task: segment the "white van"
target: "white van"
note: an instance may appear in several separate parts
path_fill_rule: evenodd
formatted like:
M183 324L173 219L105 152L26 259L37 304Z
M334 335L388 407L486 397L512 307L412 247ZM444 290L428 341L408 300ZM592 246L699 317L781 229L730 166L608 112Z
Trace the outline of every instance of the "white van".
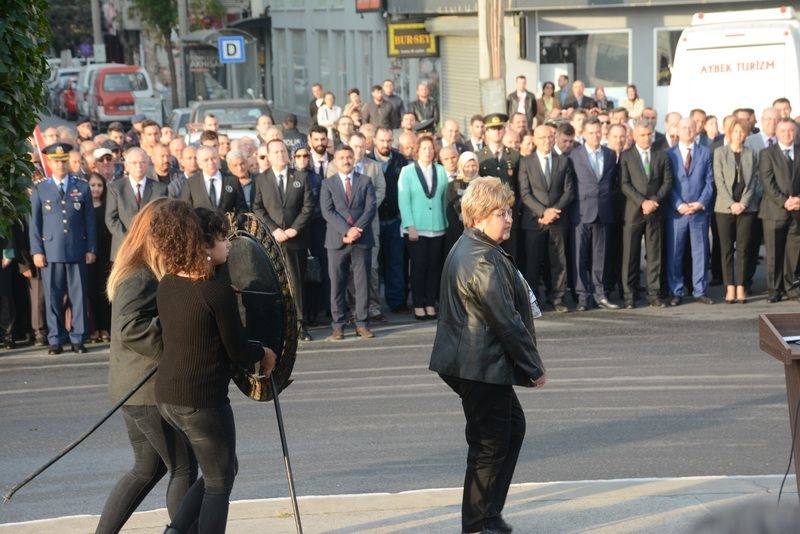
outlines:
M75 96L78 116L89 117L89 110L88 93L89 89L94 83L94 76L98 70L104 67L119 65L114 63L92 63L81 68L79 73L75 90Z
M775 99L786 96L796 109L800 108L800 24L792 7L713 13L695 13L691 26L683 30L676 50L669 92L668 110L687 115L691 109L698 108L722 118L738 107L754 108L759 118L763 109L771 106Z

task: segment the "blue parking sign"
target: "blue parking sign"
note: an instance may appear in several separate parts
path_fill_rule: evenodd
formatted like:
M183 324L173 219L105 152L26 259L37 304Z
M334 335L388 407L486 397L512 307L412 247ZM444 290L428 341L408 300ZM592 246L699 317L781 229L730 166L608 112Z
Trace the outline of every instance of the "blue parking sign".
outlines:
M220 61L222 63L241 63L245 62L245 44L244 37L240 36L229 36L227 37L220 37L218 40L218 45Z

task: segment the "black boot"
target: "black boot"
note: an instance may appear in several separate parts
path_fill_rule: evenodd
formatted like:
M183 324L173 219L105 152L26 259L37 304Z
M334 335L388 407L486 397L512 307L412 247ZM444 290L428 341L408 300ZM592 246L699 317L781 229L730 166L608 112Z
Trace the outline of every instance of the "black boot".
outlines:
M164 531L164 534L183 534L178 529L169 525L167 525Z

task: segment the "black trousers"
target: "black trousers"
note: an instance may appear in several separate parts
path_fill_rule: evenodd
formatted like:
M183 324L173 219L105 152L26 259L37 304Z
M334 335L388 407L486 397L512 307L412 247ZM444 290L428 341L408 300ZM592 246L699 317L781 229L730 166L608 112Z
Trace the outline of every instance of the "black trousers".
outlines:
M551 288L547 297L550 302L562 302L566 290L567 278L566 247L567 241L568 227L560 225L550 225L537 229L524 230L525 241L526 269L526 280L539 298L539 277L545 277L548 273L550 278L545 280L545 286ZM544 269L545 265L549 265L549 269Z
M439 375L460 396L466 420L465 434L468 447L467 462L462 501L462 530L467 533L497 526L505 503L526 430L525 416L518 399L511 385L498 385Z
M169 471L170 475L166 501L169 514L171 518L175 517L186 494L197 478L197 463L191 450L178 434L176 430L163 419L155 406L145 405L141 406L123 406L122 412L134 454L134 464L130 471L124 474L117 483L105 503L95 534L118 533L131 515L162 477Z
M286 263L289 281L297 311L298 322L302 322L304 317L304 299L303 294L308 252L304 247L303 249L289 248L284 243L281 247Z
M750 243L752 235L753 223L756 217L756 213L743 213L737 216L727 213L715 213L716 225L718 230L721 259L722 279L725 285L744 285L746 278L746 270L750 263L756 261L748 256L753 252Z
M416 241L412 241L405 236L410 262L410 277L413 308L434 307L439 296L439 286L443 262L442 256L445 244L445 235L435 237L421 237Z
M645 240L647 299L658 299L661 288L663 226L663 219L660 212L651 216L638 221L626 222L623 227L622 279L624 298L627 302L635 300L641 256L641 242L643 235Z
M787 293L794 279L800 256L800 224L793 216L785 221L778 221L766 219L762 219L766 256L767 288L769 296Z

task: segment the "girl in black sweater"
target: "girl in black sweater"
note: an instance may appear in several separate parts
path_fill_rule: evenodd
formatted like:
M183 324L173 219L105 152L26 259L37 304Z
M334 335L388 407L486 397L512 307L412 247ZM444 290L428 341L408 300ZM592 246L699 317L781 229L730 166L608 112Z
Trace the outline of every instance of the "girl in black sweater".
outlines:
M235 423L227 394L232 362L252 363L260 360L264 374L270 375L276 360L275 352L258 344L246 341L240 322L236 299L232 288L213 279L213 267L226 262L230 245L226 237L226 222L221 216L209 210L191 211L187 203L155 220L152 229L155 242L162 253L167 273L159 284L157 301L163 332L164 353L156 378L156 399L160 413L184 438L192 447L203 475L188 492L178 512L165 533L187 533L196 522L199 534L225 532L229 499L237 469L235 450Z

